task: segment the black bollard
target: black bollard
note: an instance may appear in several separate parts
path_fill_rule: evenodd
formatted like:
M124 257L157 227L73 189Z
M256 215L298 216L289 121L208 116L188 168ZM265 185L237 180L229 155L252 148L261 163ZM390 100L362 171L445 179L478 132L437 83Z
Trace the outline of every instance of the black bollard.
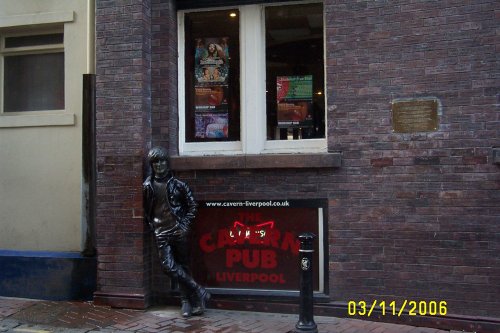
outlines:
M300 281L300 309L299 319L293 332L301 333L299 332L317 333L318 332L316 323L314 322L313 313L313 274L312 259L314 251L313 246L313 241L316 236L312 233L304 233L298 236L300 243L299 255L300 265L300 270L301 274Z

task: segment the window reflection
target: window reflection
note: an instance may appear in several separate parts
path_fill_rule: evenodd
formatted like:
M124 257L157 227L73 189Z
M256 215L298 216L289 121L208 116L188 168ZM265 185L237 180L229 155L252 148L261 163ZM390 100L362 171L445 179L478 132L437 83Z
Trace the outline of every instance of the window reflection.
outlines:
M323 24L322 3L315 4L270 6L265 8L266 38L266 79L267 131L268 140L275 140L319 138L324 138L325 132L324 72L323 39Z

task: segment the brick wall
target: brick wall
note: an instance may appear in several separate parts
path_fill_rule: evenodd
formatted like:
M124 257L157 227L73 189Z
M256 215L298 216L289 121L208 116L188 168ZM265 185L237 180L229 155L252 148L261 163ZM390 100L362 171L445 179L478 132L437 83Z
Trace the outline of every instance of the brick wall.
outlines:
M177 175L190 184L198 200L232 199L278 199L327 198L330 248L330 296L333 301L366 300L443 300L448 302L448 313L499 317L500 260L498 255L500 180L499 166L492 163L492 147L500 146L498 100L499 78L497 21L500 8L497 1L375 1L325 0L328 94L328 131L329 151L342 151L343 165L339 168L185 171ZM151 244L143 229L140 188L143 177L143 157L150 144L163 144L173 153L177 153L176 16L173 1L151 0L151 9L148 1L103 1L97 0L98 163L98 209L99 291L110 294L161 292L166 290L155 259L151 262ZM408 134L392 133L391 103L395 98L436 97L441 103L440 127L436 132Z
M152 0L152 7L152 101L152 146L164 146L171 155L178 155L177 135L178 131L177 90L177 15L175 1L169 0ZM170 280L162 271L154 244L151 244L152 262L152 278L151 291L153 295L169 293L171 288Z
M344 165L337 176L327 178L320 188L330 189L330 239L331 297L338 300L446 300L450 314L499 316L500 270L498 238L500 230L499 189L499 166L492 164L492 146L498 146L500 129L498 102L499 82L498 41L498 15L500 8L498 1L326 1L328 84L329 98L328 117L329 148L343 152ZM396 98L428 97L437 97L442 104L439 130L431 133L401 134L393 133L391 123L391 101Z
M178 155L178 150L177 138L178 128L177 93L177 15L175 7L175 1L171 0L153 0L152 5L152 116L153 145L160 145L168 149L170 155Z
M113 304L118 298L121 306L143 307L148 301L151 271L149 246L150 238L144 229L142 205L143 160L151 141L151 12L149 1L131 0L112 1L96 0L96 95L97 113L96 117L97 155L97 184L96 223L98 262L98 288L95 296L97 302Z

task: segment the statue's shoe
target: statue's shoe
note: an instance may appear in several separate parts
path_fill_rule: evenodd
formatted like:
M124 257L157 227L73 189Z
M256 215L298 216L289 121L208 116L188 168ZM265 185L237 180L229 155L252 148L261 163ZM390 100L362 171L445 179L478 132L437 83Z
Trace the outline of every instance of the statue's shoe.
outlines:
M189 301L185 300L182 301L181 312L182 316L185 318L191 317L192 313L193 312L192 307Z
M198 297L198 301L197 299L196 305L192 310L192 314L195 315L201 315L205 312L206 306L211 297L211 294L203 288L201 286L198 292L197 291Z

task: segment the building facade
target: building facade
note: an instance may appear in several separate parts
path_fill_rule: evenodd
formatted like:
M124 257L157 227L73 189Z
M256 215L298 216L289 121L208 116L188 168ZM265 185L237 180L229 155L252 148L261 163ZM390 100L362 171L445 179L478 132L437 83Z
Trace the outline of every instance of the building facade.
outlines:
M280 9L305 4L307 9L315 2L219 1L96 1L97 109L97 242L99 266L96 299L102 303L143 308L167 296L169 288L154 259L150 237L143 223L141 184L148 170L143 157L152 145L166 146L172 156L172 167L192 188L198 201L323 199L326 225L322 235L327 244L324 291L331 302L384 300L446 301L448 314L498 317L499 272L498 243L499 228L498 103L498 2L492 1L467 2L457 1L319 1L321 21L314 21L314 13L296 27L270 28L279 21ZM284 45L290 34L306 39L304 29L322 28L321 65L324 70L324 133L310 138L292 132L269 135L269 104L265 96L274 82L269 73L272 46L261 41L284 33L279 56L296 52L302 57L301 43ZM197 58L198 43L210 44L212 37L221 45L229 40L229 62L237 63L237 77L201 85L201 63ZM210 103L195 99L204 97L203 87L213 95L221 85L231 104L237 98L239 116L232 115L232 106L216 101L218 121L208 121L226 126L223 140L209 139L207 122L197 125L207 115L197 111ZM221 22L227 11L237 11L239 26ZM290 80L307 72L283 73ZM218 63L209 71L226 69ZM232 133L231 122L240 126ZM239 83L236 93L230 85Z
M88 209L90 180L83 175L89 164L84 146L89 128L85 118L89 113L84 106L84 76L94 73L95 50L94 45L94 1L62 1L7 0L0 5L0 171L0 264L2 268L0 275L0 295L8 296L57 299L91 299L95 283L96 259L91 256L93 247L92 219Z
M143 308L175 299L175 289L160 270L150 235L143 220L142 182L149 172L145 157L150 147L160 145L169 150L174 173L190 185L200 206L193 248L206 261L198 261L192 270L210 287L219 303L235 308L234 299L243 304L264 302L281 306L296 303L297 291L293 286L294 276L283 267L296 260L297 232L316 232L316 302L359 314L363 303L385 302L401 309L405 301L429 307L442 305L440 314L466 321L471 317L499 318L499 186L500 182L498 20L498 1L269 1L95 0L96 187L95 214L97 261L97 288L93 297L97 303L123 307ZM255 234L264 235L258 241L251 237Z

